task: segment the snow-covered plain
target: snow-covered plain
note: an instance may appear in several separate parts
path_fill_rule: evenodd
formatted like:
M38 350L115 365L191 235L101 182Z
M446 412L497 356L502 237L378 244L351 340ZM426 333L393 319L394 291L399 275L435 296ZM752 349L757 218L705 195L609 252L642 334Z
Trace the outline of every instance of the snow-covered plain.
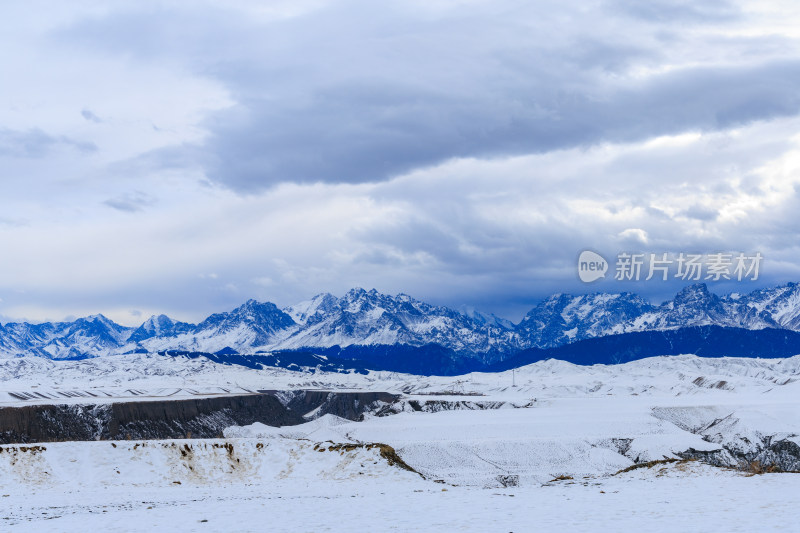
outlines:
M385 390L402 395L392 414L353 423L327 414L299 426L273 428L259 424L226 429L224 439L69 443L45 443L42 448L0 445L0 530L19 531L265 531L522 531L558 529L564 531L796 531L800 476L790 473L761 475L684 460L616 473L636 463L678 457L689 449L735 460L728 450L753 454L765 442L800 443L800 356L783 360L704 359L688 355L645 359L623 365L582 367L549 360L509 372L448 377L424 377L381 372L350 374L301 373L279 369L251 370L204 361L151 356L118 357L66 362L25 359L0 360L0 402L16 406L68 396L72 402L89 401L74 392L106 393L106 402L132 398L223 394L262 389ZM417 473L406 470L372 443L386 443ZM24 392L36 391L46 398L25 400Z
M783 359L724 358L702 358L691 355L654 357L619 365L580 366L557 360L542 361L511 371L495 373L473 373L455 377L419 376L390 372L372 371L365 375L352 373L299 372L280 368L250 369L239 366L218 364L205 359L172 358L155 354L135 354L95 358L78 361L62 361L33 357L0 359L0 405L17 404L21 401L8 393L30 391L45 395L54 392L62 398L74 391L107 391L110 396L137 398L174 393L193 395L192 390L204 390L211 394L221 389L258 390L306 389L355 390L376 390L420 395L441 394L480 395L484 398L524 401L534 398L626 396L675 397L685 395L703 395L722 398L742 397L780 389L800 378L800 356Z
M371 478L351 480L326 480L317 477L234 485L136 487L131 485L101 489L29 489L3 492L0 525L3 531L92 531L115 532L142 531L213 532L429 531L502 532L554 531L565 532L607 531L622 532L710 532L796 531L798 482L795 475L747 476L694 463L639 470L614 477L558 481L541 486L504 489L447 486L412 478Z

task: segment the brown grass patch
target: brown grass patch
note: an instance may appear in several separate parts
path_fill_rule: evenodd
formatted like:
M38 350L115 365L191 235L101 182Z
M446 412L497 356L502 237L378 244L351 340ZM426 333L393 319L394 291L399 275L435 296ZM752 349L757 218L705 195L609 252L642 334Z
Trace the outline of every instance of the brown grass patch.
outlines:
M394 448L386 444L380 443L356 444L344 443L342 444L333 444L329 445L319 444L315 445L315 450L322 452L327 451L337 451L341 453L353 451L359 449L371 450L377 448L381 457L385 459L390 466L395 466L417 474L424 478L421 474L403 460L397 453Z
M635 464L621 470L615 473L614 476L624 473L643 468L651 468L658 465L662 465L674 463L679 463L680 465L684 465L692 460L687 459L667 458L666 459L656 460L640 463Z

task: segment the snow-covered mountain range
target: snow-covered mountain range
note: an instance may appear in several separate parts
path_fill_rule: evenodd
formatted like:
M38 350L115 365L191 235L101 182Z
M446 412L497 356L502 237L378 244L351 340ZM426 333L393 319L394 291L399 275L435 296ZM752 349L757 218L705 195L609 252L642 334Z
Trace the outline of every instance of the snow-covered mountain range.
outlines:
M800 284L790 283L781 286L753 291L748 294L715 295L703 284L687 286L671 300L657 306L632 293L574 295L556 294L540 302L517 324L470 309L457 310L425 303L404 294L393 296L357 288L340 297L322 293L307 301L281 309L271 303L251 300L231 311L214 314L197 325L177 321L163 315L151 317L137 328L124 327L99 314L67 322L34 324L26 323L8 323L0 326L0 356L30 355L58 359L72 359L129 353L149 353L170 350L216 353L251 353L353 346L436 346L488 362L531 348L551 348L585 339L632 332L669 330L686 327L711 325L751 329L771 328L800 331Z

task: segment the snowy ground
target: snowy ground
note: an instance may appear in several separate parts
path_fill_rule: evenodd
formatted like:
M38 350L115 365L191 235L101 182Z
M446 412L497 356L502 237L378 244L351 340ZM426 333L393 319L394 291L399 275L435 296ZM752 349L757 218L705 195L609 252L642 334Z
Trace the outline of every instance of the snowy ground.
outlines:
M501 373L475 373L453 377L425 377L389 372L371 372L367 375L298 372L277 368L255 370L233 365L220 365L201 358L187 359L138 354L73 361L56 361L33 357L0 359L0 405L16 405L38 401L19 397L40 395L40 399L51 404L54 399L68 401L71 394L77 402L95 401L89 393L99 397L143 400L148 397L212 395L232 391L267 389L277 390L288 389L373 390L427 395L439 393L476 395L511 401L527 401L533 398L624 396L640 395L673 397L677 396L720 393L718 397L740 394L756 394L781 387L800 380L800 356L785 359L701 358L690 355L649 358L621 365L579 366L560 361L548 360Z
M702 359L691 356L654 358L618 366L579 367L558 361L542 362L511 372L446 378L377 373L368 375L306 374L274 369L256 371L192 361L173 363L155 356L133 371L124 358L76 362L4 361L0 364L0 392L43 391L42 395L106 391L108 399L149 396L208 394L261 389L324 388L335 390L379 390L403 394L399 414L353 423L327 415L300 426L273 428L259 424L226 430L225 439L134 442L47 443L40 447L0 446L0 531L7 531L402 531L688 531L795 531L800 515L800 474L752 474L682 460L615 474L637 462L673 458L685 450L744 450L760 442L786 441L800 444L800 357L782 360ZM441 401L462 406L462 410L415 412L411 403ZM421 475L404 469L372 443L385 443ZM19 394L1 399L7 406L48 401L20 399Z
M332 481L314 478L230 486L175 486L151 487L121 486L108 489L21 489L4 493L0 509L0 527L4 531L97 531L116 532L141 531L246 532L277 531L306 532L335 531L448 531L480 532L495 531L549 531L572 532L601 531L747 532L760 531L797 531L799 483L796 475L778 474L750 477L693 463L639 470L613 477L559 481L542 486L502 489L445 486L408 476L393 479L377 478Z

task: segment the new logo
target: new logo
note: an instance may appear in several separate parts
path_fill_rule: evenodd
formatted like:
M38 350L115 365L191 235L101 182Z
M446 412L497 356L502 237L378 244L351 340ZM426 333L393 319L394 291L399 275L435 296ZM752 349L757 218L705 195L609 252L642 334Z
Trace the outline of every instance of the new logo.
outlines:
M578 260L578 273L579 277L582 282L589 283L605 277L606 272L608 271L609 265L607 261L600 255L590 250L586 250L580 253Z

